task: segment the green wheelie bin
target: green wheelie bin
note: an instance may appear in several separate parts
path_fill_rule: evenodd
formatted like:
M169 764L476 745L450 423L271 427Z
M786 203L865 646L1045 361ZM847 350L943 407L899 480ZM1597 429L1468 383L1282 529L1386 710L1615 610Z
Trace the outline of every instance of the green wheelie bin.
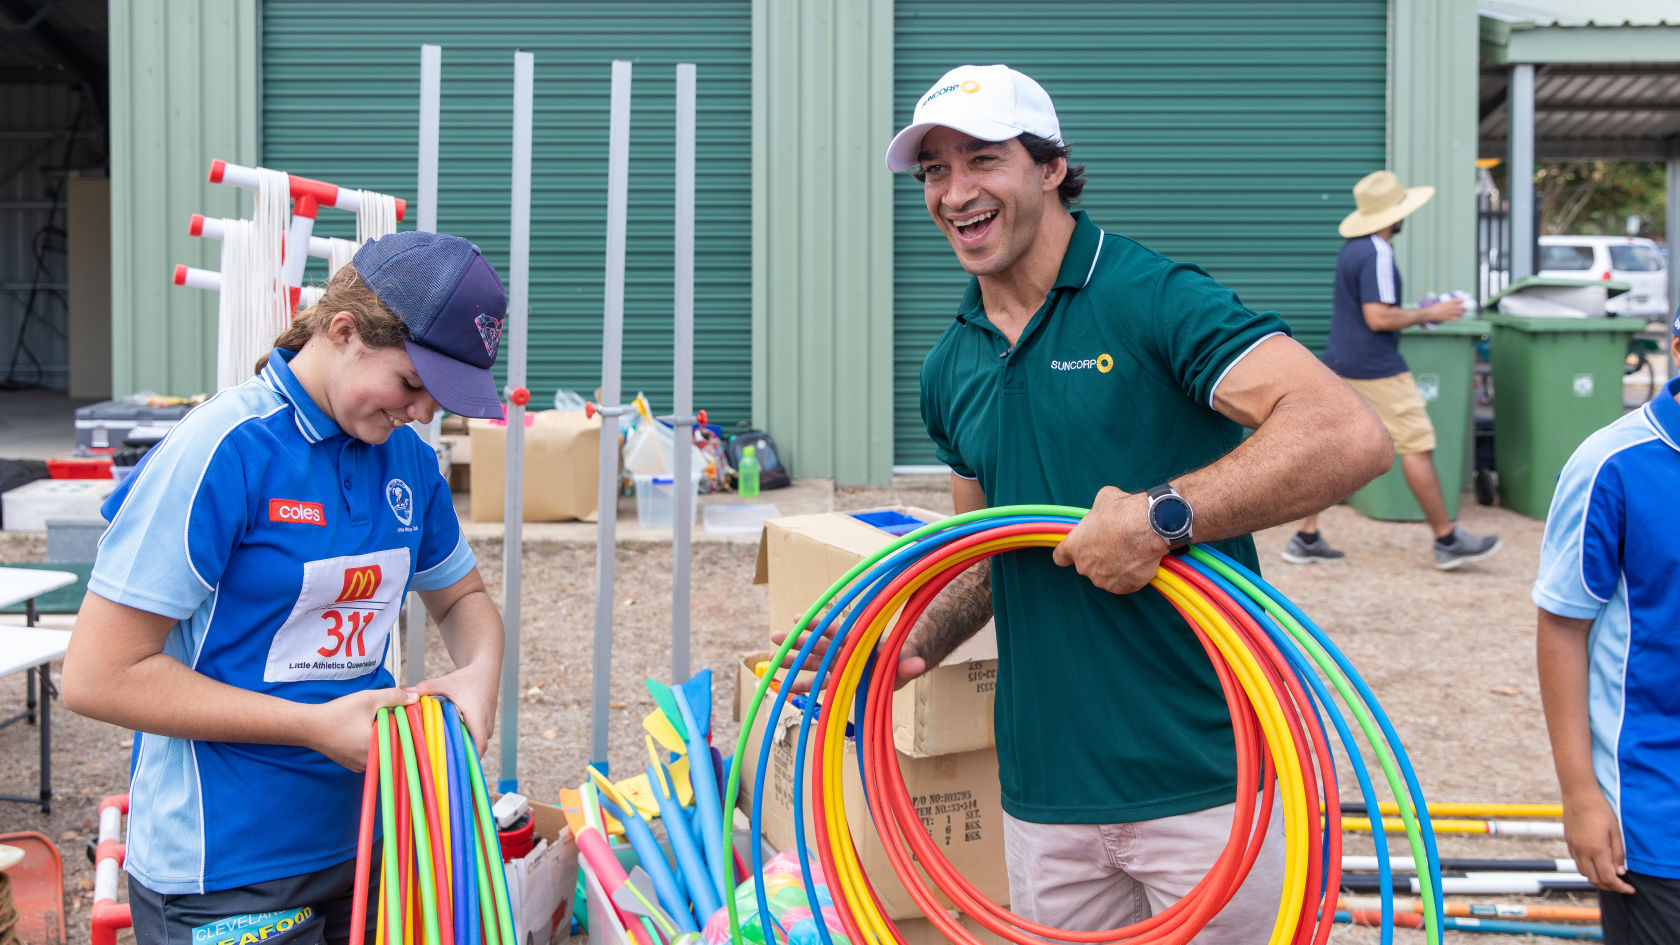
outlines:
M1490 328L1486 322L1469 316L1457 321L1444 322L1432 327L1416 326L1401 333L1400 352L1412 374L1435 431L1437 443L1433 456L1449 518L1457 518L1469 442L1473 399L1473 367L1475 346ZM1393 467L1349 498L1349 505L1370 518L1392 521L1424 521L1424 514L1406 483L1398 457Z
M1601 310L1585 317L1488 314L1493 388L1495 466L1498 475L1501 506L1540 520L1547 516L1561 469L1573 452L1591 433L1623 416L1624 361L1630 338L1646 327L1643 319L1606 317ZM1530 279L1514 284L1507 292L1563 286L1570 280ZM1611 295L1627 290L1625 283L1597 283ZM1502 306L1507 313L1522 306Z

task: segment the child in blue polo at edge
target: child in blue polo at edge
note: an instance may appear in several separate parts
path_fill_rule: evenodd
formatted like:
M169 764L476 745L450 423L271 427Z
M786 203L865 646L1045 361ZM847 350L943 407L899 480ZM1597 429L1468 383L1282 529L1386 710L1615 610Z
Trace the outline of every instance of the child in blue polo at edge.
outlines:
M1680 377L1676 377L1651 402L1591 435L1575 452L1562 471L1548 518L1533 599L1538 606L1537 654L1541 694L1563 803L1566 842L1579 870L1599 889L1604 940L1613 945L1670 945L1680 941L1680 633L1680 548L1680 507L1673 498L1680 485ZM1671 360L1680 368L1680 315L1672 323Z
M460 528L433 450L406 426L443 408L469 417L503 417L492 373L507 303L501 280L474 245L455 236L407 231L366 243L330 280L321 301L297 316L252 378L196 407L116 490L101 510L109 521L63 666L63 702L80 714L134 729L126 866L135 937L145 943L265 942L292 945L348 941L355 872L360 789L375 713L434 693L453 700L479 747L488 744L497 702L504 629ZM384 664L399 609L407 591L416 591L439 628L456 670L401 690ZM370 935L379 910L367 910Z

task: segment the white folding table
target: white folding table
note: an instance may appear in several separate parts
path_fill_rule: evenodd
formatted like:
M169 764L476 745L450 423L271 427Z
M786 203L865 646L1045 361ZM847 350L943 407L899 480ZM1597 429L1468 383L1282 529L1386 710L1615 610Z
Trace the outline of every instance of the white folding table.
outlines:
M40 699L39 710L40 788L38 797L0 795L0 800L40 804L44 814L51 811L51 698L54 692L50 674L50 663L64 658L71 632L36 627L35 599L44 594L75 583L78 576L72 572L0 567L0 608L25 603L26 627L0 627L0 678L22 670L26 675L27 695L25 711L0 721L0 729L22 720L37 724L36 673L39 679Z

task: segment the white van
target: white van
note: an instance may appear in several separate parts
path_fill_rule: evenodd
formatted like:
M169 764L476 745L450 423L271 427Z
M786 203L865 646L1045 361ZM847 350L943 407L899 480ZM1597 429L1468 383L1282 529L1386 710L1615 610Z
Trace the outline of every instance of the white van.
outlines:
M1626 282L1631 286L1630 291L1608 302L1606 308L1610 313L1622 316L1667 319L1672 311L1668 300L1667 274L1662 254L1652 240L1637 236L1540 236L1538 275Z

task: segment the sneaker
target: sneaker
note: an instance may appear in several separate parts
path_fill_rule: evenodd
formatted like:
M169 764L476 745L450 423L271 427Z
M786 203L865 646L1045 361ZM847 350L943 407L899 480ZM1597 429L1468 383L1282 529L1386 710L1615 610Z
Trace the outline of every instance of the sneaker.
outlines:
M1332 548L1320 533L1315 535L1310 541L1304 538L1298 531L1291 539L1282 552L1283 559L1287 562L1295 564L1311 564L1319 561L1338 560L1346 557L1343 551Z
M1452 570L1465 563L1476 561L1489 557L1497 551L1501 543L1497 536L1479 536L1469 533L1454 524L1453 533L1445 540L1437 539L1434 544L1434 564L1437 569Z

